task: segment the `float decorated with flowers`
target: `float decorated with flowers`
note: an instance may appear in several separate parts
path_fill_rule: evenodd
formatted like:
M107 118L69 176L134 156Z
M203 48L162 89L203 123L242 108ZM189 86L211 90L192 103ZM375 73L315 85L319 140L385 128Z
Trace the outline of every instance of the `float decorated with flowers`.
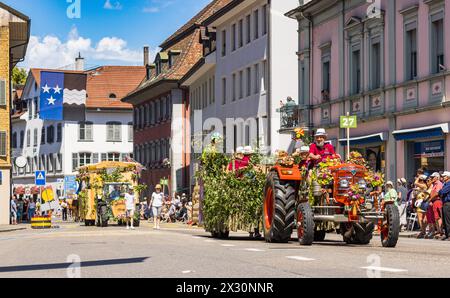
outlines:
M294 140L302 145L292 156L282 151L277 153L276 164L270 171L267 178L264 195L263 219L265 239L269 242L287 242L290 238L293 229L297 229L298 238L301 245L310 245L315 241L323 241L326 236L327 231L335 230L342 235L345 242L350 244L367 244L371 241L375 227L379 229L383 247L395 247L398 241L399 227L399 216L397 206L380 202L379 197L384 181L383 174L373 171L359 152L351 152L346 161L342 161L339 155L331 155L312 166L308 162L310 155L308 149L310 140L307 140L303 129L296 129L294 133Z

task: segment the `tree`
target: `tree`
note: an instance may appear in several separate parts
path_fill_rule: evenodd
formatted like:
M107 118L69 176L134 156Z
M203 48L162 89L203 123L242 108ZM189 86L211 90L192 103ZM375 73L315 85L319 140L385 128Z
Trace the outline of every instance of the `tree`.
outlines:
M12 80L14 85L24 85L26 81L27 77L27 73L25 69L16 67L14 67L12 73Z

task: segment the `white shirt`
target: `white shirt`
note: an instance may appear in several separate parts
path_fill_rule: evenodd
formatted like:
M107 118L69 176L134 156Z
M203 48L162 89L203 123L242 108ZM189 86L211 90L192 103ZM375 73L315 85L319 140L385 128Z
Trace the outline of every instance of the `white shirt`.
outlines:
M162 207L163 204L164 194L160 192L160 193L153 192L152 197L152 207Z
M126 208L128 210L134 210L135 208L135 199L134 195L131 195L128 193L125 194Z

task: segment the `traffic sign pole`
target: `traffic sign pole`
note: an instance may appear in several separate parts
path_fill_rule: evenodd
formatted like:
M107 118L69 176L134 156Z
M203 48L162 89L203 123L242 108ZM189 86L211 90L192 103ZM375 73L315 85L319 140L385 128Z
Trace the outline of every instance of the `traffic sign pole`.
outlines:
M348 125L347 128L347 160L351 159L350 158L350 125ZM351 116L350 115L348 111L347 113L347 117Z

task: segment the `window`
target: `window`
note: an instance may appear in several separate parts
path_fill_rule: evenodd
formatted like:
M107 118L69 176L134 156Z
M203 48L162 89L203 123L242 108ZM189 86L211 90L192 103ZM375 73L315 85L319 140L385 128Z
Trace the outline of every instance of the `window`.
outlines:
M232 51L235 51L236 49L236 24L233 24L232 27L232 33L231 31L232 37L231 41L232 45Z
M28 120L31 120L32 119L33 111L33 107L32 102L31 100L27 100L28 102Z
M405 48L406 52L405 56L406 70L406 80L412 80L416 78L417 76L417 28L411 28L413 29L407 31L406 34L405 42L406 44Z
M226 78L223 78L222 81L222 104L225 105L227 100L227 85Z
M248 98L251 94L251 69L249 66L246 71L247 75L247 91L246 95Z
M0 156L5 157L7 153L7 135L6 131L0 131Z
M248 45L251 41L251 15L247 15L246 18L246 42Z
M236 74L233 74L232 77L232 100L235 101L236 99Z
M351 90L352 94L359 94L361 91L361 75L360 54L360 50L359 48L352 51L351 60L351 80L350 78L351 86Z
M262 22L263 20L262 28L263 32L262 34L263 36L267 34L268 24L267 5L264 5L262 9Z
M262 65L263 67L263 71L262 75L263 81L263 90L265 91L267 90L268 76L268 67L267 60L265 60Z
M91 122L81 122L83 123L79 123L79 141L93 141L93 123Z
M371 52L372 52L371 59L371 84L372 89L377 89L381 87L381 56L380 43L378 42L373 44L372 43L372 47Z
M117 162L120 161L120 157L121 157L120 153L108 153L107 156L108 159L106 160L111 161Z
M134 138L133 125L130 121L130 123L128 123L128 140L129 142L133 142Z
M24 131L21 131L20 134L20 148L23 148L24 146Z
M164 107L165 109L165 104L164 99L165 101L164 97L159 103L160 109L160 119L163 120L165 114Z
M38 129L34 129L33 134L34 132L33 137L33 147L37 147L38 143Z
M242 18L239 22L238 28L239 30L238 38L239 42L239 47L240 49L243 45L243 41L244 37L243 38L244 30L243 25L243 21Z
M116 94L112 93L109 95L109 99L116 99L117 98Z
M121 136L121 132L122 126L120 122L111 122L107 123L107 141L110 142L121 142L122 137Z
M38 101L37 97L35 97L34 102L34 117L35 119L38 118L38 111L39 107L38 105Z
M136 128L138 121L138 110L135 108L133 112L134 112L133 115L133 124Z
M244 81L244 76L243 71L240 71L239 74L239 99L242 99L244 95L243 96L244 92L244 88L243 84L244 86L243 79Z
M17 132L14 132L12 138L12 148L16 149L17 147L17 143L18 145L17 140Z
M2 79L0 81L0 106L6 106L7 101L6 88L6 80Z
M59 123L57 125L57 142L62 142L62 125L63 124Z
M155 119L156 123L159 123L160 121L160 102L158 101L156 101L155 106Z
M62 161L63 163L62 154L60 153L57 154L56 170L57 171L59 172L62 171Z
M432 55L432 73L438 73L445 70L444 57L444 27L443 18L432 22L432 47L431 51Z
M254 16L253 18L254 20L254 38L255 40L259 38L259 10L257 10L253 12Z
M49 154L47 157L47 171L49 172L53 172L54 166L54 161L53 154Z
M41 145L45 144L46 138L46 129L44 125L41 130Z
M91 164L92 162L92 154L90 153L80 153L78 157L78 167L80 167Z
M170 118L171 104L171 98L169 97L167 97L166 102L166 115L168 119Z
M323 92L325 92L329 93L330 89L330 61L328 60L324 60L322 63L322 88Z
M221 51L222 57L226 56L226 30L223 30L222 33L222 38L221 36L222 42L222 47Z
M260 92L260 79L259 68L259 64L255 64L254 68L255 72L254 77L255 81L254 84L255 90L254 88L254 93L257 94Z
M54 127L55 126L51 125L47 127L47 143L51 144L54 143L55 135L54 131Z
M27 130L27 147L30 147L31 145L31 134L30 130Z

